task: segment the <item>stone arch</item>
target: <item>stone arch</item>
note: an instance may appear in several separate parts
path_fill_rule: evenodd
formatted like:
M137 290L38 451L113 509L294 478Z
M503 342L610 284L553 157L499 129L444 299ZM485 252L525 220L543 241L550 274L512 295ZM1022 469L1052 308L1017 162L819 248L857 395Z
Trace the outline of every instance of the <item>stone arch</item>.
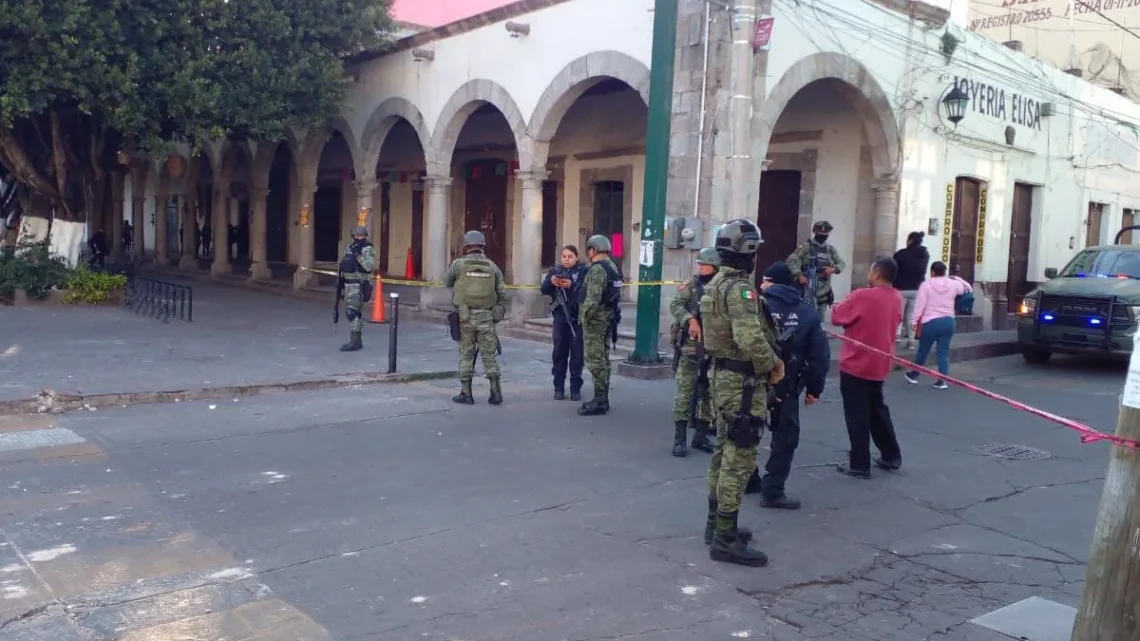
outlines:
M430 174L450 175L451 158L463 127L472 113L485 102L496 107L505 118L512 132L520 159L520 166L529 166L532 150L526 130L526 121L514 100L506 89L491 80L483 79L474 79L468 81L458 88L443 107L431 138L431 147L425 149Z
M529 122L528 137L533 141L534 149L531 167L539 170L545 167L550 143L567 111L590 88L607 79L617 79L637 91L648 106L650 70L644 63L626 54L616 51L607 50L592 52L569 63L555 76L540 98Z
M897 175L901 145L897 124L889 98L865 66L849 56L831 52L808 55L791 66L772 89L755 116L757 125L754 129L759 135L755 136L752 154L755 178L759 179L767 153L771 132L790 100L807 85L818 80L833 79L841 81L846 89L845 93L849 103L860 119L871 150L872 162L876 176L887 177Z
M373 112L364 129L361 140L362 156L361 174L370 175L374 172L384 143L391 129L403 118L414 128L426 158L430 152L432 140L422 113L413 103L403 97L392 97L380 103Z

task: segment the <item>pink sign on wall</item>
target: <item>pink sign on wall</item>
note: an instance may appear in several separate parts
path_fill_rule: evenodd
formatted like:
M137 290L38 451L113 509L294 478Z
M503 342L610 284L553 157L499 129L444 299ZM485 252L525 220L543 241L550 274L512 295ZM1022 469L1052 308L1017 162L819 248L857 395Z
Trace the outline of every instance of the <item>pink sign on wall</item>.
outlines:
M393 17L397 21L434 28L513 3L518 0L394 0Z
M612 247L611 256L616 259L622 258L624 251L624 237L622 233L613 233L610 237Z

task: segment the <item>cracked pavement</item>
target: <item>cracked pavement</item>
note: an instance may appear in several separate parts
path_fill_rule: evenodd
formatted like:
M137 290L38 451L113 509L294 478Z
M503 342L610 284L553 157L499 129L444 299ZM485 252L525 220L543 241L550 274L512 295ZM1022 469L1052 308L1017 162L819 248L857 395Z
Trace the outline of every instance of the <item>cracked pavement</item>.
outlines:
M788 489L806 505L798 512L764 511L748 496L741 517L773 562L761 570L712 563L702 542L707 454L671 457L671 382L615 380L615 410L604 418L578 418L571 403L550 400L546 364L508 355L504 407L487 406L485 382L477 381L477 406L453 406L449 382L417 383L0 419L0 434L69 429L79 442L0 452L0 636L6 641L413 641L663 641L757 639L784 641L1001 641L1005 638L967 621L1033 595L1075 606L1079 597L1108 454L1106 444L1084 445L1069 431L958 389L943 392L893 379L887 393L903 446L904 468L863 482L839 476L829 468L847 449L836 390L805 412L802 442ZM1056 413L1078 417L1103 431L1113 428L1123 368L1066 361L1032 369L1013 357L955 365L954 374ZM989 443L1019 444L1048 451L1048 459L1017 461L983 456L974 448Z

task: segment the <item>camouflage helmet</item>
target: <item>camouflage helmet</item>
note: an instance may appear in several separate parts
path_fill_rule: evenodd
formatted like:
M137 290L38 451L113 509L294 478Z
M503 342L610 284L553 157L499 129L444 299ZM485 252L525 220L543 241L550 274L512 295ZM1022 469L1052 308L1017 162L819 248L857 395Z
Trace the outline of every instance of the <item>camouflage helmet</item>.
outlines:
M605 235L597 234L590 237L587 241L585 246L587 250L591 248L600 253L608 253L612 251L612 246L610 240Z
M700 264L715 266L719 267L721 263L720 257L715 248L711 247L706 247L699 251L696 262Z
M463 237L463 242L464 246L485 246L486 242L485 235L481 232L476 230L472 230L465 233Z
M369 234L367 227L361 225L355 226L352 231L352 237L362 236L366 238L370 235Z
M749 255L755 254L762 242L759 228L753 222L743 219L738 219L729 222L721 227L717 234L715 241L715 249L719 252L728 252L736 254Z
M833 229L831 223L825 220L817 222L813 224L812 229L812 233L830 233Z

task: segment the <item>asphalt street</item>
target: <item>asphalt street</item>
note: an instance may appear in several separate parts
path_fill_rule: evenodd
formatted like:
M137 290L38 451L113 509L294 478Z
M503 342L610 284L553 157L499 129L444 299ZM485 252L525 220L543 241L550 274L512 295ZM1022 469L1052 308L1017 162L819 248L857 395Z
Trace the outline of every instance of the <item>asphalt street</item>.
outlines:
M940 391L895 377L887 387L905 458L903 470L860 481L836 475L831 465L845 456L846 440L835 386L804 417L804 436L788 491L805 502L800 512L766 512L749 496L740 518L773 561L761 570L711 562L702 541L708 456L671 457L671 383L615 379L612 412L606 417L580 418L571 403L551 400L545 367L536 360L508 368L505 406L487 406L485 381L477 381L475 407L452 405L453 381L426 382L0 419L0 524L0 637L6 641L357 641L544 641L772 639L782 641L998 641L1007 639L968 620L1033 595L1074 606L1079 597L1109 449L1105 444L1081 445L1074 433L961 390ZM1058 362L1031 368L1013 357L956 365L956 373L996 391L1109 431L1114 425L1123 367ZM1038 458L1014 461L981 453L994 444L1032 447Z

